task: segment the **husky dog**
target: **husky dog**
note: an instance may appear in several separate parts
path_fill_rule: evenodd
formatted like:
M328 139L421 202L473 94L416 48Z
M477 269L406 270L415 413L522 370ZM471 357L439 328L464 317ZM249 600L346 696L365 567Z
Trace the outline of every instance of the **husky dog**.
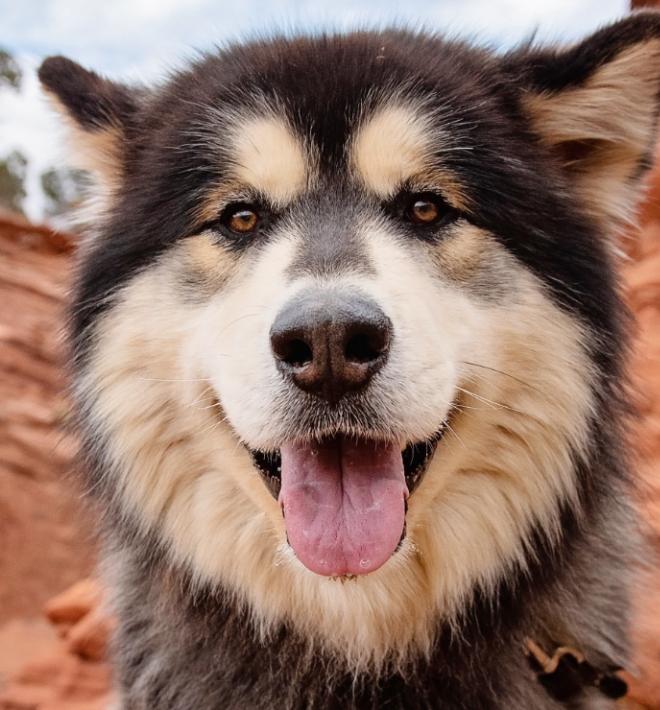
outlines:
M125 709L350 708L544 709L610 707L622 684L613 673L627 663L628 578L638 544L625 442L626 402L624 380L627 321L616 273L616 232L630 215L654 144L660 82L660 15L638 13L565 50L526 47L501 55L429 34L395 30L259 40L207 55L156 88L132 88L101 77L60 56L45 60L40 80L68 124L80 163L97 176L96 218L82 246L71 321L73 386L89 491L100 512L105 568L119 619L115 645L120 703Z

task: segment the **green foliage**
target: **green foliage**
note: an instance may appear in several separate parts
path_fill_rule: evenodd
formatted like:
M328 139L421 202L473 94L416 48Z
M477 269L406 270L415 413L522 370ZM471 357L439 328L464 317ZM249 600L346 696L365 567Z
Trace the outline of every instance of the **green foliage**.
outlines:
M5 87L9 87L16 90L20 89L23 73L18 63L8 51L0 48L0 88Z
M51 217L60 215L70 210L80 202L85 187L86 177L84 171L51 168L42 174L40 180L42 190L46 200L45 215Z
M25 156L18 151L14 151L1 160L0 158L0 207L16 212L23 213L22 205L26 196L25 181L27 170L27 160Z

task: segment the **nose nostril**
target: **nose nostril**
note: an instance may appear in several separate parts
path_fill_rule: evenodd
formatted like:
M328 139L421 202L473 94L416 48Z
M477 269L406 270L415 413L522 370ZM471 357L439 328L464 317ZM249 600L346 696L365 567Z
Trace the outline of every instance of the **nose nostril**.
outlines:
M274 321L269 334L271 351L278 371L288 382L305 392L334 404L344 396L367 387L373 376L387 363L392 337L392 323L376 304L356 294L331 291L325 292L312 291L304 298L297 298L283 308Z
M293 338L281 344L277 351L278 358L287 364L293 367L302 367L313 361L313 352L308 343L298 338Z
M386 339L382 333L378 332L372 333L357 333L351 336L346 342L344 349L344 357L349 362L364 364L370 363L378 359L387 347Z

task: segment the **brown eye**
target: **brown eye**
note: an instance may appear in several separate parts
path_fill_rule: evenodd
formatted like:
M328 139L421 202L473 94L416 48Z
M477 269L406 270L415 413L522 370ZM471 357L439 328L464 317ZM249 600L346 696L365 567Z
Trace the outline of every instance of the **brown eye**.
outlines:
M246 234L254 231L257 227L259 223L259 216L254 208L243 205L228 208L223 216L226 226L232 231L239 234Z
M438 221L442 215L441 209L438 203L433 197L417 195L413 197L407 209L406 214L409 220L416 224L425 225L429 225Z

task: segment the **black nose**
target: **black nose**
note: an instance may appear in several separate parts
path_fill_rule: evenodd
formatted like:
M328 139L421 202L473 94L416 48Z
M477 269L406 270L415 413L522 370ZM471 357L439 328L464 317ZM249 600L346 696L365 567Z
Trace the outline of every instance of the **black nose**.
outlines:
M335 403L345 394L365 387L375 373L381 369L387 359L391 338L391 322L377 305L360 294L330 291L324 292L314 291L298 297L284 307L276 319L270 331L271 346L279 369L301 389Z

